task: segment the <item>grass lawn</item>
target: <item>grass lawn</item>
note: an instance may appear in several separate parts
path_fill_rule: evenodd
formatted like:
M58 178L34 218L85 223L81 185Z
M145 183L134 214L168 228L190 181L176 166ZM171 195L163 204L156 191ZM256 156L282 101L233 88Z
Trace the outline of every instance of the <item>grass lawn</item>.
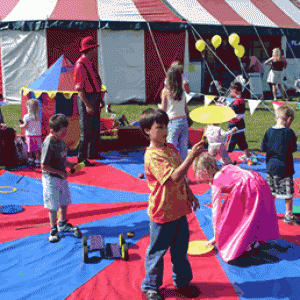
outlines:
M253 115L251 115L247 105L246 116L245 120L246 124L246 138L250 150L255 151L259 151L263 136L266 130L275 124L274 115L274 110L271 102L265 102L265 105L270 108L271 112L261 104L259 106L255 111ZM128 105L112 105L111 108L113 112L116 116L120 116L124 114L130 123L137 121L144 110L149 107L156 107L156 105L126 104ZM9 105L1 108L7 125L14 128L18 123L21 116L21 105ZM295 118L291 127L296 134L300 129L300 118L299 109L296 103L289 104L294 108ZM194 102L188 104L189 111L190 111L204 104L201 102L192 101ZM198 128L205 126L206 125L193 122L193 127ZM110 117L111 115L104 112L100 115L103 117ZM300 158L300 153L294 153L294 158ZM227 122L221 125L225 130L227 127ZM19 128L16 133L20 133Z

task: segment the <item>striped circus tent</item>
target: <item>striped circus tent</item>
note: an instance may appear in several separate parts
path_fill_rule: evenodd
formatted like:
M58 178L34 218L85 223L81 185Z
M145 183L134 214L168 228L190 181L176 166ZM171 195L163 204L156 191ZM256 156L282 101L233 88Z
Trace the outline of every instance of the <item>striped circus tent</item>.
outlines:
M193 92L203 92L205 77L201 55L195 48L195 40L201 37L210 38L217 33L224 39L234 31L241 36L241 43L252 49L259 47L262 40L266 45L262 47L270 53L272 46L281 46L284 50L288 47L286 41L295 40L294 50L297 54L297 41L300 41L300 13L295 0L151 0L110 0L0 0L0 39L1 43L0 92L9 103L20 103L21 99L20 91L23 86L31 84L45 72L63 54L73 63L79 58L79 44L82 37L92 35L100 45L98 52L98 69L104 84L107 88L106 102L117 103L133 100L149 103L158 103L166 71L174 59L184 63L186 73L190 79L190 85ZM291 85L299 75L295 64L289 64L288 69Z

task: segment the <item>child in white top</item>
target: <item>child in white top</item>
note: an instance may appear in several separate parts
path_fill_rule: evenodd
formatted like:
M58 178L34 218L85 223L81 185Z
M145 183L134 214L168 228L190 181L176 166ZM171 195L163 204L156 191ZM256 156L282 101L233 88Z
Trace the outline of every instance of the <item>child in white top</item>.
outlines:
M166 112L170 120L168 127L168 133L167 142L172 144L179 150L182 161L186 159L188 151L188 122L187 117L188 113L184 89L182 82L182 75L181 71L177 68L170 68L167 73L166 77L165 86L162 91L161 96L162 100L161 109Z
M225 131L217 124L211 124L207 126L205 133L208 143L208 152L211 156L215 157L218 153L221 157L221 162L226 165L228 164L232 164L232 162L225 147L225 143L223 139L223 137L225 137L236 132L238 128L234 127L232 130Z
M27 101L27 107L28 113L24 115L23 119L21 123L20 128L25 128L25 140L28 147L28 161L29 165L33 165L35 163L36 167L40 167L40 161L42 142L42 129L41 122L39 114L39 101L35 99L31 99ZM35 155L35 161L33 160Z

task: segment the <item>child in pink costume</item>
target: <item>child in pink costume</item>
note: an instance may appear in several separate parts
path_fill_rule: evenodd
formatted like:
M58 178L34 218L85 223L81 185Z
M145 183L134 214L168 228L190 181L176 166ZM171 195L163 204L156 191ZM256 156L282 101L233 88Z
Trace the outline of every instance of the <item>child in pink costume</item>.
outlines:
M251 246L257 245L256 241L261 241L274 240L280 238L277 216L273 197L270 189L264 178L256 172L251 170L246 170L234 165L228 165L220 169L217 164L215 159L208 154L201 155L197 165L198 169L196 175L202 179L210 182L212 190L212 204L213 224L215 236L207 244L216 244L220 255L226 263L237 258L247 251L251 250ZM224 201L222 205L222 194L226 194Z

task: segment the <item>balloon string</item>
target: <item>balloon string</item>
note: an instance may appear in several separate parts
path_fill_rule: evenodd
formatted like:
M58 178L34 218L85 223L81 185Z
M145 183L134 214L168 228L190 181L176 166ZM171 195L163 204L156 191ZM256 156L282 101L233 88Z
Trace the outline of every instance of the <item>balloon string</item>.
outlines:
M213 81L213 85L214 84L217 91L220 97L221 97L221 95L216 83L216 81L212 72L207 62L206 58L202 55L204 61L206 66ZM194 37L195 41L197 41L197 39L194 32L192 30L192 33Z
M244 89L246 89L250 94L252 98L253 95L255 99L256 97L256 100L261 100L255 95L257 94L252 93L251 88L250 90L247 86L248 82L244 84L243 83ZM240 67L242 71L242 74L244 71L244 75L245 73L247 79L249 79L249 76L244 67L240 58L238 57L237 57L239 61ZM227 32L227 30L224 24L223 23L223 28L229 38L228 30ZM237 78L235 75L235 79Z
M227 66L218 56L213 50L204 40L197 30L195 29L191 23L188 23L198 36L205 42L206 46L211 52L220 62L235 79L236 76Z

